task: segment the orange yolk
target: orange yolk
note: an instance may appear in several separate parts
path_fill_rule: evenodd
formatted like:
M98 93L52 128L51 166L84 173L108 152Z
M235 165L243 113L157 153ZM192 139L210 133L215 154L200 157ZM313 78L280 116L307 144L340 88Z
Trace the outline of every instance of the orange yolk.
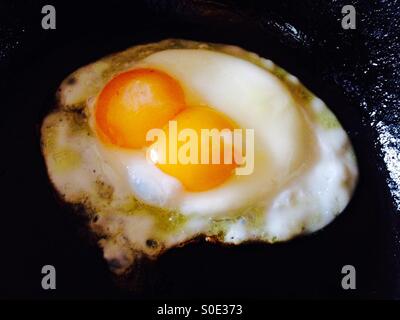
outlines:
M167 145L165 149L166 155L157 155L156 159L164 156L167 161L163 163L157 163L157 166L164 172L178 179L188 191L202 191L210 189L221 184L231 176L233 171L237 166L233 157L234 152L232 143L217 136L220 142L219 155L220 163L212 163L212 154L219 151L212 142L212 135L207 136L207 139L201 141L201 129L215 129L219 130L228 129L231 133L237 127L233 122L222 114L210 108L204 107L189 107L181 112L172 120L176 121L176 131L170 131L168 123L163 129L166 137L166 143ZM183 129L192 129L198 138L196 163L181 163L179 156L180 148L189 141L189 137L182 141L178 140L178 136ZM231 148L232 159L231 164L224 160L224 152L225 148ZM201 159L205 144L208 144L208 163L204 163ZM175 150L176 154L172 154L169 147L171 143L176 143L177 147ZM204 158L207 159L207 152ZM176 160L171 161L172 157Z
M162 71L142 68L129 71L120 74L107 83L98 97L96 102L95 113L96 123L99 134L105 142L121 147L128 148L140 148L146 145L146 135L149 130L155 128L162 128L165 124L185 107L184 94L182 89L177 81Z

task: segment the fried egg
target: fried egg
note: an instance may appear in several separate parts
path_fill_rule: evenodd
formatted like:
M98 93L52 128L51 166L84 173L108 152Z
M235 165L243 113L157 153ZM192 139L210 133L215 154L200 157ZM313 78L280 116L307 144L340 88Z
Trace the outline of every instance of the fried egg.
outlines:
M42 123L42 149L50 180L64 201L83 206L90 220L89 228L96 235L113 272L124 275L141 256L155 258L166 249L183 244L197 237L228 244L239 244L246 241L261 241L269 243L288 240L299 235L315 232L330 223L348 204L356 184L358 173L355 155L348 137L335 116L322 101L304 87L299 80L268 60L234 46L172 39L156 43L136 46L112 55L77 70L63 81L57 93L57 105ZM228 150L232 156L231 161L214 162L214 146L209 137L193 148L187 147L184 139L202 137L204 130L247 133L238 142L221 135L223 152ZM164 140L164 150L148 135L154 129ZM219 148L215 153L220 161L225 156ZM184 129L190 129L191 134L181 139ZM207 146L208 152L205 157L202 147ZM175 161L182 156L188 161ZM205 163L192 161L201 158Z

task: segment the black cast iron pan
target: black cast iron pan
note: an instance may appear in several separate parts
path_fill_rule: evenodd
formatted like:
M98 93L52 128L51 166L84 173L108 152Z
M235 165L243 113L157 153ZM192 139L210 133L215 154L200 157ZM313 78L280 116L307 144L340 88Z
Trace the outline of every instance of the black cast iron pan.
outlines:
M343 1L280 1L251 1L239 4L232 1L116 1L106 4L98 2L51 1L56 8L57 20L56 30L42 30L41 25L41 9L45 1L0 1L0 14L1 166L1 254L0 298L184 298L241 297L258 299L275 298L400 298L400 258L398 198L399 138L399 7L397 1L353 1L357 14L356 30L343 30L341 24ZM40 150L38 129L44 116L53 105L55 92L60 82L72 71L107 54L135 45L172 37L238 45L270 59L301 79L303 83L324 100L336 114L350 136L356 151L361 175L354 197L346 210L329 226L315 234L277 245L251 244L235 247L226 247L200 242L170 250L150 267L148 275L141 278L141 290L132 292L116 285L97 246L85 237L86 232L80 219L58 201L48 180ZM41 267L46 264L55 265L57 272L57 290L44 292L41 287ZM357 273L357 290L345 290L341 287L342 267L349 264L355 266Z

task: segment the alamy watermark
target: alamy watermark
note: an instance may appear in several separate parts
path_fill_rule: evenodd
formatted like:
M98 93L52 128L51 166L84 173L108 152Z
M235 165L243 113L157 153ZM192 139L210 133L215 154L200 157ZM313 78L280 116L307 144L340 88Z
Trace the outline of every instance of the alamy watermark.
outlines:
M44 275L41 282L41 285L44 290L49 290L49 289L53 290L56 289L56 270L54 266L52 265L44 265L41 270L41 273Z
M41 13L44 14L45 14L42 19L41 24L42 28L45 30L52 29L56 29L56 10L54 6L52 5L46 5L42 7Z
M351 29L356 29L356 11L354 6L352 5L344 5L341 11L344 15L341 22L342 28L346 30Z
M211 129L200 129L200 136L196 130L189 128L182 129L178 131L178 126L177 121L171 120L168 124L168 138L164 130L157 128L152 129L147 132L146 141L155 143L148 150L146 154L147 160L153 163L160 164L232 164L236 164L235 175L250 175L254 169L254 129L224 129L220 130L215 128Z
M342 288L345 290L350 290L348 289L355 290L356 288L356 270L354 266L352 265L346 265L342 267L341 273L345 275L342 279L341 284Z

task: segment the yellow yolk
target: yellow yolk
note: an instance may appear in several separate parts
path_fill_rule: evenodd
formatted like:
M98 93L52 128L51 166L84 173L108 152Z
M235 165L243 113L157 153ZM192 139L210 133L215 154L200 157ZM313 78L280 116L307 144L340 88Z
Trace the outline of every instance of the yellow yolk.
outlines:
M182 89L177 81L165 73L158 70L148 69L137 69L126 72L120 74L107 83L100 94L96 102L95 113L96 123L99 134L104 141L120 147L129 148L140 148L146 145L146 135L149 130L155 128L161 128L173 117L185 107L184 94Z
M219 156L219 163L213 163L212 159L213 153L218 152L212 140L213 134L207 136L207 139L201 139L202 135L202 129L227 130L232 133L237 126L229 119L222 114L210 108L204 107L189 107L178 114L172 121L176 121L176 130L171 130L171 123L167 124L163 129L166 137L166 147L164 150L167 154L157 154L154 159L167 159L164 163L157 163L157 165L163 172L176 178L182 183L187 190L192 191L204 191L220 185L230 177L233 171L237 166L233 157L234 152L232 143L228 140L222 139L219 135L215 136L220 141ZM185 140L182 135L184 129L190 129L197 136L195 156L191 158L190 163L182 157L182 153L188 157L191 150L183 147L189 143L191 137L185 135ZM231 164L224 160L224 149L231 149L232 158ZM163 152L153 146L150 147L153 152ZM170 144L176 144L175 151L170 148ZM207 159L208 164L203 161ZM209 151L205 154L205 150Z

